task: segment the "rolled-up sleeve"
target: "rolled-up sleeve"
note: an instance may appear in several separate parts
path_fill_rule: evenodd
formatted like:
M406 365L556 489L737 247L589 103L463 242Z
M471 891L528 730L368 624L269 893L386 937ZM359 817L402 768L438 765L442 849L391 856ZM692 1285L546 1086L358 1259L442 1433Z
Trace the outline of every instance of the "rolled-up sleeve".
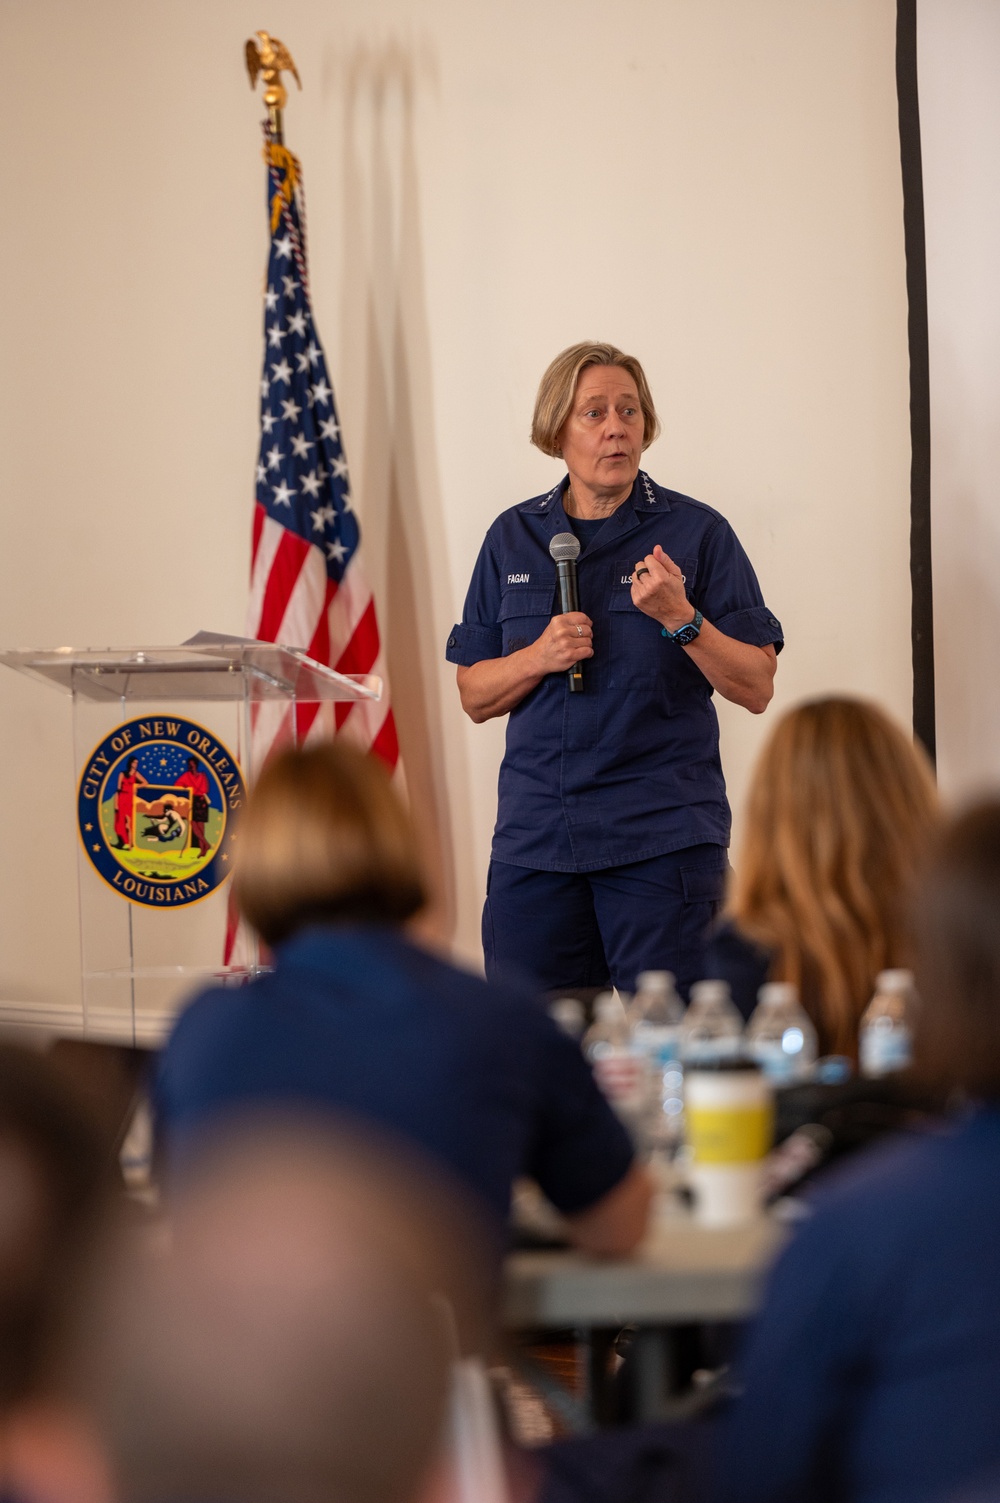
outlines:
M498 620L501 594L499 566L488 534L480 551L466 598L462 621L453 626L446 642L446 660L460 666L471 666L481 660L502 657L503 646L502 629Z
M500 626L483 626L472 623L456 623L451 630L446 644L446 657L448 661L461 666L471 666L483 659L502 657L502 630Z
M757 646L773 645L779 653L784 645L783 631L779 620L766 605L754 570L734 531L723 518L719 518L704 540L700 562L695 604L715 627L729 637Z

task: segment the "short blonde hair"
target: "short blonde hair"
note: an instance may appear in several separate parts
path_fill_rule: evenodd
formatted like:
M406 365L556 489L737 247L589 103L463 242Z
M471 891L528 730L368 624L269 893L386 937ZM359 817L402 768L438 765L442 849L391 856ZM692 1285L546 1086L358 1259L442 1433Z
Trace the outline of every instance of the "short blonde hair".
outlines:
M829 697L798 705L778 722L758 761L750 786L743 846L727 911L739 930L772 953L771 979L795 983L819 1033L822 1050L856 1055L858 1021L869 1000L879 970L912 964L913 940L908 916L911 897L938 823L938 799L932 771L924 750L878 706L851 698Z
M545 454L555 458L560 455L559 437L571 411L580 372L591 366L621 367L632 377L636 386L644 421L643 451L650 446L660 433L660 424L643 369L638 359L607 343L581 342L566 349L553 360L542 377L536 398L531 431L531 442Z
M236 901L245 918L268 944L278 943L309 923L347 921L400 923L424 905L425 892L413 829L381 763L340 741L284 751L268 764L251 793L239 830L234 886Z

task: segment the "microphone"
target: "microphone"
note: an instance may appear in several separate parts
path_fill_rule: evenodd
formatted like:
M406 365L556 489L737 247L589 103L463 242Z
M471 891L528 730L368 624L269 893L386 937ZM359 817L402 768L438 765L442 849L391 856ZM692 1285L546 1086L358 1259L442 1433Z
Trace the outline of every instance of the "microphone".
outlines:
M553 535L549 545L549 552L557 567L560 614L579 610L576 561L581 551L580 541L571 531ZM577 662L567 670L569 693L580 693L584 688L582 662Z

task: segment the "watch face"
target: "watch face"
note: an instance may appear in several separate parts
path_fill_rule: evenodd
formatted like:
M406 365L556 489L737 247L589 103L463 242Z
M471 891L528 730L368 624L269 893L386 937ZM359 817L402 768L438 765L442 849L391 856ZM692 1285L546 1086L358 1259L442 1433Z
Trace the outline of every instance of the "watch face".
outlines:
M692 624L688 624L674 634L673 640L680 645L687 645L698 637L699 633L698 628Z

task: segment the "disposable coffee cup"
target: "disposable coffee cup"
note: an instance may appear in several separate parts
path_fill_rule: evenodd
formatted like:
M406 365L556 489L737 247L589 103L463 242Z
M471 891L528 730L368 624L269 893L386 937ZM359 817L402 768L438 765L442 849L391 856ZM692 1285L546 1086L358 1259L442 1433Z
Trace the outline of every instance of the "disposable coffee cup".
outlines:
M690 1158L689 1183L694 1195L694 1216L707 1226L731 1226L753 1220L762 1210L762 1166L773 1140L774 1118L773 1092L763 1072L750 1060L721 1060L689 1067L685 1074L685 1110Z

